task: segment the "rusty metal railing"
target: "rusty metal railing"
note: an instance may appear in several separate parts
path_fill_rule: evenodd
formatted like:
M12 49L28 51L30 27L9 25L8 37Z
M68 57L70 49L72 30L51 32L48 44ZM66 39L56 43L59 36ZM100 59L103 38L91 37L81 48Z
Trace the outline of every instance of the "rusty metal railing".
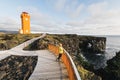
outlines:
M73 61L68 52L64 49L64 54L63 52L62 58L61 58L67 69L68 74L69 76L69 80L81 80L80 76L79 75L78 71ZM57 55L59 54L58 49L58 47L52 44L49 44L48 47L49 50L53 53Z

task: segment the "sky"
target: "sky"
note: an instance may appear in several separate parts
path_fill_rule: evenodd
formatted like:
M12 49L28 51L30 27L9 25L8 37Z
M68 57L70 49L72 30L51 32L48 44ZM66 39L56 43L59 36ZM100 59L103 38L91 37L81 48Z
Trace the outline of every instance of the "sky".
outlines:
M120 35L120 0L0 0L0 11L1 9L0 16L0 30L4 30L17 31L21 28L21 20L20 16L22 12L27 12L30 14L31 18L31 31L34 32L38 32L57 33L71 34L90 35Z

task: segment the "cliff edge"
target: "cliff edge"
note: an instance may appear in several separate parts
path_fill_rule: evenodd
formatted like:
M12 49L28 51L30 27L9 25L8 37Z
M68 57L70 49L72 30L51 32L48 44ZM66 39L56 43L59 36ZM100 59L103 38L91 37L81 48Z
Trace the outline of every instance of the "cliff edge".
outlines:
M106 43L106 38L102 37L97 37L87 36L83 36L72 34L66 34L62 35L54 34L46 34L48 35L44 38L38 40L28 46L23 49L26 50L39 50L46 49L48 48L48 44L52 44L57 45L60 43L62 43L64 48L66 49L73 59L75 63L80 75L82 79L83 80L102 80L101 77L96 75L96 74L92 72L93 68L93 66L91 65L81 57L81 51L88 51L92 53L96 53L103 52L105 51Z

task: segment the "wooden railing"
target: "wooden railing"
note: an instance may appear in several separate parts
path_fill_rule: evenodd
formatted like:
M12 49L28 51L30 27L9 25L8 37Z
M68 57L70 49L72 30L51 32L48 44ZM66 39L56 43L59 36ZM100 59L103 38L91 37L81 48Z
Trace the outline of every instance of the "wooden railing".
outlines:
M81 80L80 76L79 75L78 71L73 61L68 52L64 49L64 54L63 52L62 58L61 58L67 69L67 70L69 77L70 80ZM53 53L57 55L59 54L58 49L58 47L52 44L49 44L48 47L49 50Z

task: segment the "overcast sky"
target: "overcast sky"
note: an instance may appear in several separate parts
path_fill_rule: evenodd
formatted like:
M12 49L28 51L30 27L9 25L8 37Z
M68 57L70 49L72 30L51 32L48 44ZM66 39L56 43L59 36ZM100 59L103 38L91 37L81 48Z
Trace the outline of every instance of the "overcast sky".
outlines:
M20 14L24 11L29 13L31 17L31 30L34 32L41 32L60 33L69 33L87 35L120 35L120 0L0 0L0 30L13 30L18 31L21 27L21 23Z

